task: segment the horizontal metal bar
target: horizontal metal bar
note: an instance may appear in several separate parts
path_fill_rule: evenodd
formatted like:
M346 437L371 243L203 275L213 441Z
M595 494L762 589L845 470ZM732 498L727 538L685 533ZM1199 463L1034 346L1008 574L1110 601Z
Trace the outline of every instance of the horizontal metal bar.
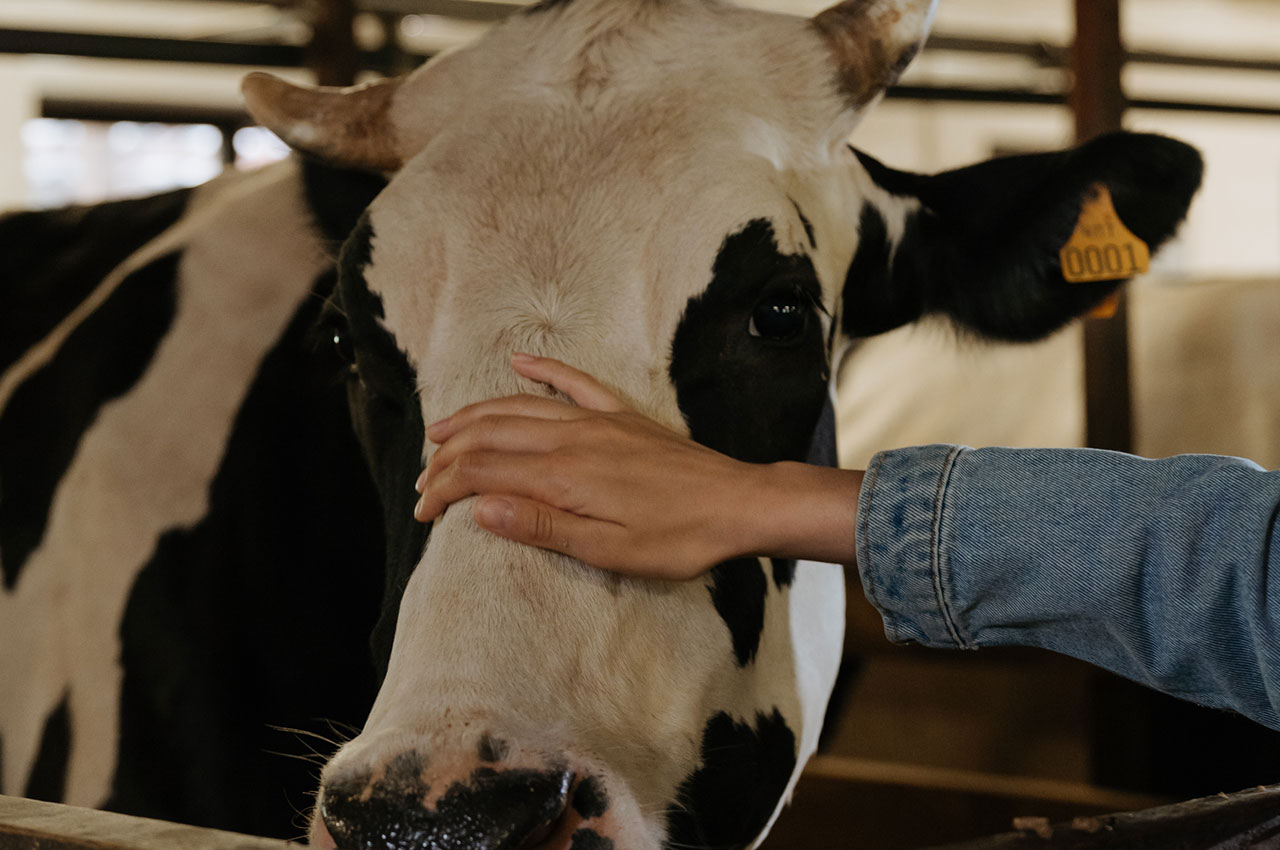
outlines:
M1068 95L1064 92L1046 92L1020 89L898 85L889 90L886 95L888 99L919 101L937 101L981 104L1066 105ZM1171 100L1144 98L1132 98L1125 103L1129 109L1140 109L1267 117L1280 117L1280 106Z
M292 45L251 44L221 41L207 41L18 29L0 29L0 53L40 53L102 58L222 64L267 67L301 67L305 60L304 48ZM1056 105L1066 103L1066 93L1003 88L983 88L902 85L889 91L888 97L899 100ZM1280 105L1188 101L1136 98L1129 101L1130 108L1265 117L1280 116ZM397 55L391 49L362 52L362 67L385 73L405 64L416 65L430 57L420 54Z
M177 124L211 124L221 129L233 131L255 123L244 109L193 106L188 104L97 100L72 98L46 98L42 101L41 116L48 118L109 122L126 121Z
M977 53L987 55L1005 55L1022 56L1043 65L1054 67L1068 67L1070 60L1069 47L1041 42L1025 42L934 34L926 44L926 50ZM1236 57L1215 55L1189 54L1162 51L1132 49L1124 51L1124 61L1128 64L1150 64L1171 66L1274 73L1280 73L1280 57Z
M0 28L0 54L43 54L126 60L289 68L305 67L306 48L296 45L253 43L219 40L198 40L25 29ZM397 59L395 51L388 49L361 52L361 67L375 71L388 71ZM409 61L416 63L424 61L429 57L411 54Z

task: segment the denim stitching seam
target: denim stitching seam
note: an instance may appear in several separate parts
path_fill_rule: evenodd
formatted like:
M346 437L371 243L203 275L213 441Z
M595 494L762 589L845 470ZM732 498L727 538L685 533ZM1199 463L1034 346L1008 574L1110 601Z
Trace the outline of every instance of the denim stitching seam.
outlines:
M877 610L883 612L885 608L879 603L874 573L870 568L870 548L868 542L868 527L872 501L882 464L882 460L878 455L873 461L868 471L869 480L863 488L867 495L866 502L859 511L860 516L855 525L856 547L856 554L860 576L865 579L864 586L869 600ZM898 628L894 625L895 635Z
M968 648L967 642L962 639L950 611L947 596L947 589L943 578L941 530L942 509L946 489L957 458L963 451L963 447L955 447L950 451L944 463L935 494L931 545L930 550L930 563L938 606L947 629L954 643L961 648Z

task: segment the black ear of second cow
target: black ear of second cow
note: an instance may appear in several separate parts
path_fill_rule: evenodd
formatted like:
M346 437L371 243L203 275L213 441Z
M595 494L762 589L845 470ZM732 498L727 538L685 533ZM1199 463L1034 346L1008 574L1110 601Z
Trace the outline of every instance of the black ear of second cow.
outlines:
M843 327L851 337L880 333L934 312L944 314L962 327L988 337L1019 341L1041 338L1097 305L1121 283L1070 284L1063 277L1058 253L1074 232L1082 205L1099 182L1109 189L1121 220L1154 251L1175 234L1200 184L1203 167L1199 152L1182 142L1155 135L1116 133L1063 152L1006 157L930 177L898 172L858 153L873 180L894 195L919 198L921 209L910 216L889 268L871 268L889 257L883 220L869 204L862 213L860 246L845 286Z

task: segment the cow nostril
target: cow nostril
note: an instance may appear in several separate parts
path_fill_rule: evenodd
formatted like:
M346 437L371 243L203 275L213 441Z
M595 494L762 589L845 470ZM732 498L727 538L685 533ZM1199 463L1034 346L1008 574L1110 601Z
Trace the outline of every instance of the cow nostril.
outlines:
M464 782L453 783L428 806L423 804L431 789L421 781L394 785L384 782L347 782L326 787L320 797L320 815L340 850L529 850L546 840L555 831L567 807L574 775L571 771L519 769L501 771L480 767Z

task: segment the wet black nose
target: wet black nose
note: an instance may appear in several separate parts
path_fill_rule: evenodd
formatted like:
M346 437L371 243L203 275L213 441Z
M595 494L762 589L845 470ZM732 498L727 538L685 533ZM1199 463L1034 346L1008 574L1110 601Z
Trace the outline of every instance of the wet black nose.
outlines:
M548 838L565 811L573 778L571 771L517 769L500 771L485 767L476 769L465 783L456 782L437 797L419 772L398 770L393 765L378 781L370 782L368 775L345 778L324 788L319 805L323 821L340 850L527 850ZM431 794L434 803L428 808L423 801Z

